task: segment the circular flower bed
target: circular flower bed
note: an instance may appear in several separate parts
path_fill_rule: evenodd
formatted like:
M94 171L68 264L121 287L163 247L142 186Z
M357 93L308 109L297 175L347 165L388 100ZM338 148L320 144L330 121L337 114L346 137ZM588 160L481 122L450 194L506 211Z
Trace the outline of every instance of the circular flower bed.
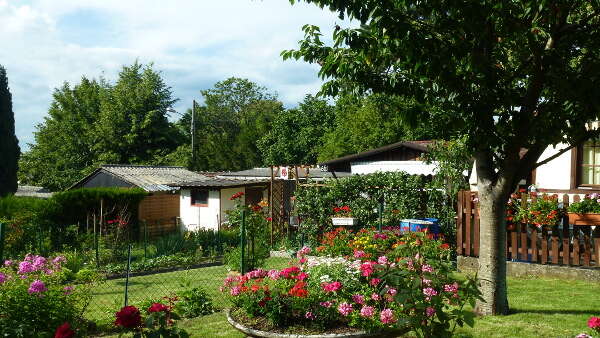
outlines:
M306 247L298 252L299 263L280 270L255 270L242 275L227 277L221 290L229 294L235 307L249 319L258 318L264 327L270 330L275 329L285 332L287 328L299 326L309 331L324 332L346 327L369 332L404 329L408 328L423 336L443 336L451 333L455 325L472 324L473 314L462 309L465 304L474 301L479 294L474 279L460 280L453 276L449 247L426 232L403 234L396 229L390 229L380 232L373 230L363 230L355 234L350 231L337 229L335 234L326 234L316 256L309 256L313 251Z

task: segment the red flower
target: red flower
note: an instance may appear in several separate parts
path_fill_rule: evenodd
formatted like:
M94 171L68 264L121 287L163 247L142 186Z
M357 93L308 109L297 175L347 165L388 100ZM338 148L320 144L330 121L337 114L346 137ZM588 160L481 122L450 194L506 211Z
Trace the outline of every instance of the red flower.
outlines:
M148 309L149 314L150 313L161 312L169 312L169 307L161 303L153 303Z
M120 311L116 313L116 319L114 323L117 326L121 326L125 328L134 329L132 328L140 327L142 323L142 320L140 312L135 306L124 306Z
M251 207L252 211L257 212L261 211L262 209L262 207L258 205L255 205Z
M266 217L266 219L268 222L272 222L272 217Z
M75 332L71 329L70 325L67 321L57 328L57 329L55 333L54 338L71 338L75 336Z
M303 298L307 296L308 296L308 292L304 287L306 286L306 282L298 281L292 288L289 292L290 295L297 297Z
M440 245L440 248L446 250L450 248L450 245L448 243L444 243Z
M243 196L244 194L244 192L238 192L234 194L230 197L230 200L234 200L239 198Z

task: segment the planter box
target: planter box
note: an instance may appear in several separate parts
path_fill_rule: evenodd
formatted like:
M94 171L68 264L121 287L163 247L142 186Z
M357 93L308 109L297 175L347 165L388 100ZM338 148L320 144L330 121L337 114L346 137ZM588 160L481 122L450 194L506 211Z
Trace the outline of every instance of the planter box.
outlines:
M339 225L343 226L352 225L357 225L358 223L358 219L349 217L332 217L332 221L333 225Z
M598 213L589 213L581 214L573 213L569 212L568 214L569 224L571 224L579 226L596 226L600 225L600 214Z

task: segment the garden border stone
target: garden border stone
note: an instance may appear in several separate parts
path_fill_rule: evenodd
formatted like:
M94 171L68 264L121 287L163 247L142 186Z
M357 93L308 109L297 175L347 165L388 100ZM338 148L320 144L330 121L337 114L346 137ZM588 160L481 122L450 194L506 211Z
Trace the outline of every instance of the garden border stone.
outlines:
M241 332L250 337L279 338L357 338L378 337L382 337L382 332L375 332L369 333L365 331L360 331L347 333L333 334L319 334L313 335L291 334L276 333L257 330L247 327L235 321L232 317L229 309L225 309L225 313L228 321L234 328Z
M533 263L507 261L507 275L513 277L543 277L564 279L579 280L591 282L596 282L600 281L600 269L594 268L590 268L550 265L545 265ZM457 267L460 272L475 273L478 271L479 263L476 257L457 256Z

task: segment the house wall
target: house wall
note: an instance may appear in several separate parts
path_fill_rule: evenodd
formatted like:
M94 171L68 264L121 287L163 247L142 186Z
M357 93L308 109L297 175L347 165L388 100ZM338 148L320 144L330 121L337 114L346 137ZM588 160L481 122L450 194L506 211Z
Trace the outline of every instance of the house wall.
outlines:
M353 162L351 164L351 170L352 174L369 174L377 172L385 172L404 171L410 174L417 175L434 175L435 164L426 164L425 162L416 160L409 160L407 161L375 161Z
M537 168L536 171L535 184L537 188L548 189L571 189L571 152L569 150L555 159ZM544 152L540 158L541 161L557 153L558 151L568 146L560 144L555 147L549 146Z
M208 229L218 230L220 222L220 199L219 190L209 190L208 205L206 206L195 206L191 205L191 190L187 189L181 190L180 207L181 221L186 230L193 231L201 228Z

